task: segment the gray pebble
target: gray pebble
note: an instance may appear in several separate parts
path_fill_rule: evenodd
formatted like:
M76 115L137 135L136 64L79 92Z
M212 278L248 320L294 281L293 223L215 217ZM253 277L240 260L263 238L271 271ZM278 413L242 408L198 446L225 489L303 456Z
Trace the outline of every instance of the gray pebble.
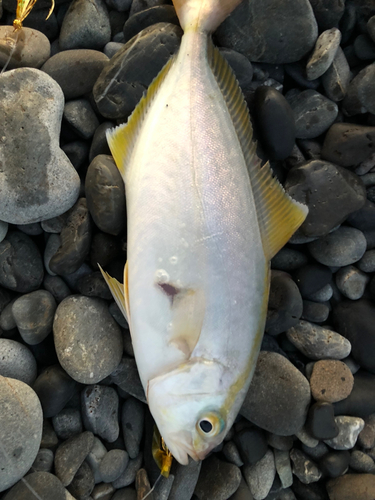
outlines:
M354 447L357 440L359 434L364 427L365 423L363 419L357 417L345 416L335 416L335 422L339 430L339 434L335 438L323 441L327 444L332 448L338 450L348 450Z
M314 50L308 61L306 68L306 74L308 79L311 80L317 79L325 73L332 63L335 56L341 40L341 32L336 28L332 28L321 33L316 42Z
M111 41L106 44L103 50L104 54L110 59L124 46L124 43L122 43Z
M347 93L349 87L351 76L349 64L341 47L338 47L335 57L331 65L322 77L322 83L328 98L335 102L341 101Z
M135 458L139 453L141 440L143 435L144 415L144 404L140 401L131 397L124 402L122 409L122 415L121 420L125 447L129 454L130 458Z
M54 449L58 446L59 441L54 431L51 423L49 419L45 418L43 420L43 426L42 437L40 445L41 449Z
M53 321L57 305L53 296L47 290L39 290L22 296L15 301L12 307L12 312L19 331L24 341L31 345L37 344L44 340L52 330Z
M276 471L274 456L272 451L268 450L262 459L253 465L245 465L243 469L243 473L252 495L253 495L254 500L262 500L266 498L272 486L275 477Z
M184 466L180 464L176 464L173 471L175 477L170 494L169 500L191 500L200 473L202 462L189 459L188 465Z
M367 243L363 232L355 228L351 227L342 226L330 234L308 244L308 248L312 256L319 262L328 266L346 266L355 262L361 259L366 251Z
M361 368L359 364L350 356L346 357L348 358L343 359L343 361L347 366L353 375Z
M0 374L1 376L19 380L29 385L32 385L36 378L37 374L37 366L35 358L29 349L24 345L16 341L8 339L0 338Z
M302 444L302 450L308 455L315 461L318 461L325 455L329 452L329 449L327 445L321 441L319 441L317 445L313 447L309 447L304 444Z
M22 31L19 32L17 48L10 60L8 65L8 69L12 69L21 67L40 68L46 60L50 57L51 46L47 37L42 33L35 29L31 29L27 27L23 27ZM0 26L0 40L4 40L7 38L13 38L14 34L14 30L12 26ZM9 55L9 49L5 49L3 45L0 55L0 67L3 67L8 59Z
M96 129L99 125L99 121L93 109L88 100L84 99L79 99L75 100L71 100L65 104L63 116L66 121L70 126L73 131L83 139L90 139L94 134Z
M310 435L310 434L306 429L305 427L302 427L295 435L302 443L309 447L314 447L318 445L319 441L319 440Z
M97 128L95 132L92 140L90 149L89 154L89 161L92 162L96 156L101 155L110 155L111 153L108 144L106 136L106 132L114 127L114 123L106 121L100 124Z
M34 391L26 384L18 380L13 379L0 376L0 390L1 398L0 411L2 456L7 459L1 462L0 473L0 492L5 490L10 487L22 478L30 468L36 457L38 452L41 440L43 419L42 409L38 398Z
M109 451L103 458L99 466L99 472L104 483L108 483L112 482L119 478L126 468L129 461L129 457L127 452L123 450L119 449L115 449Z
M78 141L73 141L66 144L62 146L62 149L68 157L75 169L78 170L84 165L86 164L89 152L89 146L86 141L80 140L76 140Z
M195 493L199 498L207 500L224 500L229 498L238 488L241 481L241 470L236 466L220 460L214 454L203 461L201 471L195 489Z
M70 5L62 24L59 39L59 44L62 51L73 49L95 49L100 50L110 41L111 31L107 7L102 0L94 0L90 2L86 2L83 0L74 0Z
M82 422L80 413L78 409L72 408L65 408L52 418L53 426L57 436L61 439L65 440L75 435L83 433Z
M283 451L275 449L274 452L275 466L283 488L289 488L293 483L293 479L292 470L291 466L289 453L287 450Z
M351 349L351 345L349 341L338 333L323 327L304 321L299 321L296 325L287 331L287 338L294 345L306 356L311 359L317 360L327 358L338 359L342 359L349 355Z
M308 484L319 481L322 474L314 462L310 460L310 458L301 451L297 449L292 449L290 453L290 457L293 463L293 472L303 484Z
M43 230L39 222L34 222L36 223L22 224L18 224L16 225L17 229L21 231L30 236L35 236L39 235L43 233Z
M328 283L323 287L319 290L313 293L306 296L307 299L312 301L319 302L325 302L329 301L332 297L333 293L332 285Z
M55 458L55 471L56 475L61 481L64 486L68 486L72 481L75 475L92 448L94 443L94 435L90 432L84 432L76 436L74 436L60 444L56 451Z
M87 463L83 462L76 473L72 481L68 487L68 491L73 495L73 498L77 498L79 500L87 500L95 485L93 472Z
M117 489L126 487L133 483L134 483L138 470L140 469L143 461L143 454L141 453L134 459L130 459L127 466L122 474L118 478L118 479L113 482L113 486ZM185 500L190 500L191 496L190 497ZM179 498L181 497L176 497L176 500ZM195 487L195 482L194 485Z
M40 448L36 457L32 465L32 467L33 471L42 472L51 472L53 465L54 459L54 455L53 451L47 448Z
M43 284L44 288L52 294L57 303L60 303L64 299L72 294L69 288L62 278L58 276L52 276L47 274L44 279Z
M100 483L95 486L91 493L92 500L113 500L116 489L109 483ZM136 500L136 497L134 497L134 500Z
M307 256L303 253L297 250L287 247L283 247L274 257L271 262L272 269L288 272L293 271L306 264L307 264L308 260Z
M44 261L44 265L46 270L48 274L52 276L56 276L56 272L55 274L50 268L49 265L50 261L53 256L57 251L61 245L61 240L60 235L56 234L50 234L50 235L45 246L44 255L43 257Z
M16 296L11 302L6 305L1 313L0 318L0 328L5 331L8 331L13 329L16 328L16 323L13 316L12 308L14 303L17 298Z
M322 323L326 321L330 313L330 309L328 305L324 303L314 302L315 301L303 300L303 310L301 318L304 320L315 323Z
M31 238L23 233L17 231L8 233L6 238L0 244L0 284L6 288L17 292L26 293L30 292L39 288L43 279L43 265L41 256L37 247Z
M0 242L2 242L6 236L8 229L8 223L3 221L0 221Z
M140 380L135 360L131 358L123 357L120 363L114 370L111 374L111 378L112 382L127 393L133 396L146 404L147 402L143 387Z
M237 466L238 467L242 467L244 463L241 458L239 451L236 445L233 441L229 441L224 444L224 446L222 452L228 462L233 464Z
M128 323L127 322L119 308L115 302L112 302L109 307L109 311L116 321L122 328L129 329Z
M94 474L95 483L97 484L103 482L99 471L99 467L102 459L107 454L107 450L101 440L95 436L93 445L89 453L86 458L86 460L92 470Z
M91 274L92 270L90 266L84 262L75 272L70 274L64 275L64 280L72 291L78 291L77 285L80 279L87 275Z
M337 272L335 278L337 287L342 294L346 297L352 300L356 300L360 299L363 295L367 284L371 278L366 274L358 269L354 266L350 265L342 268Z
M351 454L349 465L351 469L355 470L356 472L365 473L371 473L371 474L375 473L375 465L374 461L370 456L363 452L359 450L354 450Z
M66 500L65 490L58 478L54 475L48 472L34 472L22 478L3 498L5 500L28 500L53 498L55 500Z
M282 451L287 451L291 449L293 445L293 438L290 436L281 436L271 433L269 433L267 439L268 444L274 448L275 449Z
M107 300L111 300L113 298L111 292L102 275L100 271L99 271L86 275L79 279L77 283L77 288L80 293L85 296L102 298Z
M375 114L375 91L373 87L373 83L375 76L375 63L374 63L367 66L363 69L354 77L349 86L347 95L343 102L345 113L350 116L356 114L370 112Z
M118 413L119 399L116 391L110 387L99 385L92 385L85 388L81 393L82 411L82 415L84 427L110 443L115 441L119 435Z
M54 217L50 219L43 220L41 223L41 226L44 231L48 233L61 233L62 230L65 224L68 213L65 213L58 216Z
M56 311L53 327L56 351L61 364L66 371L76 380L85 384L96 383L102 380L116 368L121 360L122 350L122 340L121 331L117 324L110 314L107 305L99 299L80 296L71 296L60 303ZM81 346L79 350L75 349L77 344ZM100 358L100 364L97 363Z
M369 449L374 448L375 444L375 414L372 414L364 419L365 425L363 429L360 433L358 437L358 444L365 449Z
M0 135L2 139L2 147L0 153L2 168L0 175L0 211L2 220L15 224L28 224L58 215L69 209L77 199L80 185L79 177L68 159L59 146L59 132L64 103L63 94L58 84L42 71L30 68L20 68L2 74L0 89L0 112L3 117L0 126Z

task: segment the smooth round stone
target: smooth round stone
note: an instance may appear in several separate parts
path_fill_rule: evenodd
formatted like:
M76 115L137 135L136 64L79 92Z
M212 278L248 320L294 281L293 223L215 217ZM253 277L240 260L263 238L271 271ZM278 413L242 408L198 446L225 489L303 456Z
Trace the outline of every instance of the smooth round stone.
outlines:
M227 441L224 445L222 452L227 461L241 468L244 464L243 460L242 460L238 449L236 445L233 441Z
M182 30L177 26L166 23L159 23L143 30L140 35L128 41L121 50L116 53L102 72L96 82L93 90L93 94L100 113L106 118L117 119L129 116L143 95L144 91L149 85L179 46Z
M117 480L113 482L113 486L117 489L126 487L135 482L136 476L142 465L143 461L143 453L141 452L134 460L130 459L125 471L121 474ZM187 481L182 480L182 484L183 486L181 496L176 496L175 499L186 498L186 500L190 499L194 490L197 481L200 468L202 462L199 462L198 466L194 463L197 466L194 468L199 470L195 475L192 484L189 484L189 479L191 480L193 476L191 470L191 462L189 462L188 467L189 467L188 471L185 471L185 474L188 474ZM186 479L185 475L183 479ZM190 492L190 498L188 495ZM180 493L180 490L177 492Z
M129 457L127 452L123 450L118 449L114 449L109 451L103 458L100 464L99 469L103 482L108 483L115 481L124 471L129 461Z
M258 499L258 500L266 498L271 489L275 477L276 471L274 456L272 450L268 449L264 456L258 462L253 465L245 465L243 469L243 474L249 487L251 493L254 499Z
M267 0L259 4L253 4L248 0L241 3L216 31L215 35L218 41L219 45L231 48L245 55L250 60L256 62L264 62L274 64L290 63L299 60L310 51L313 47L318 35L317 27L310 3L304 0L292 1L286 0L281 3L271 0Z
M354 447L358 436L365 424L363 419L357 417L343 416L335 416L335 422L339 430L338 435L334 438L323 441L327 444L332 448L338 450L346 450L350 449Z
M94 134L91 144L89 155L89 161L92 162L96 156L101 155L111 155L106 136L107 131L113 128L115 124L107 121L100 124L97 128Z
M45 418L52 417L60 412L73 395L76 389L77 383L58 365L51 365L39 375L34 384L33 387L40 400L43 410L43 414Z
M119 171L114 162L112 157L105 155L98 155L91 163L86 174L85 189L88 208L93 219L97 227L105 233L117 235L125 228L126 221L125 202L125 189L123 180Z
M365 298L357 301L344 301L337 304L333 310L333 320L337 330L349 340L352 345L352 354L354 359L365 369L375 374L375 334L373 326L375 319L375 313L373 303Z
M85 429L88 429L103 439L110 443L115 441L119 435L118 411L119 403L119 399L116 391L110 387L98 385L89 385L81 394L81 400L82 416Z
M55 80L60 85L66 100L80 97L92 91L94 84L109 60L107 56L101 52L95 50L83 49L77 49L75 50L66 50L58 53L53 56L43 65L41 69Z
M95 484L94 476L92 471L89 465L84 461L76 473L72 481L68 487L68 491L73 495L73 498L83 499L87 499L90 494L94 488Z
M294 271L300 267L306 264L308 260L307 256L303 253L299 251L292 248L284 247L276 254L273 258L271 262L271 268L277 270L288 272Z
M332 403L342 400L349 396L353 388L354 380L353 376L349 368L342 361L334 360L323 360L315 362L310 380L312 395L316 401L324 401Z
M333 289L332 287L329 283L317 291L313 293L307 295L307 299L317 302L326 302L330 300L332 298L333 294Z
M89 102L85 99L78 99L76 100L71 100L65 104L63 117L75 133L84 139L90 139L94 134L96 129L99 125L99 121Z
M39 288L43 279L43 265L41 256L37 247L33 240L23 233L16 231L8 233L6 238L0 244L0 284L6 288L17 292L26 293L30 292Z
M274 452L275 464L276 470L280 479L283 489L290 487L293 483L293 478L291 466L289 453L287 450L283 451L275 449Z
M313 482L317 482L321 477L321 472L312 460L300 450L293 448L290 453L290 457L293 464L292 468L293 472L298 478L301 482L305 484L309 484Z
M351 394L346 399L334 404L336 415L351 415L364 418L375 412L375 375L362 370L359 370L354 376L354 385Z
M362 258L357 263L357 267L362 271L366 273L370 273L375 272L375 250L374 249L366 251Z
M317 445L313 447L309 447L304 444L302 444L302 450L308 455L315 461L319 460L325 455L329 452L329 450L328 446L324 443L320 441L319 441Z
M77 434L82 433L82 422L80 413L78 409L72 408L65 408L54 416L52 420L53 426L57 436L61 439L65 440Z
M259 356L253 379L240 412L246 418L255 424L264 429L279 435L291 435L300 430L305 421L310 398L310 387L306 378L284 357L278 353L268 352L261 352Z
M29 349L24 345L16 341L8 339L0 338L0 376L16 379L30 385L35 381L37 374L37 366L35 358Z
M342 359L348 356L351 350L351 344L347 339L338 333L323 327L304 321L299 321L296 325L287 331L287 338L300 351L306 356L311 359L318 360L324 358Z
M363 452L359 450L354 450L351 454L349 465L351 469L355 470L356 472L365 473L375 473L375 465L374 461L370 456Z
M95 486L91 493L91 499L94 500L113 500L116 489L109 483L100 483ZM134 495L133 500L136 500L136 493L134 490ZM126 497L124 497L125 499L126 500ZM120 498L122 497L117 497Z
M242 54L231 49L225 48L220 48L220 53L226 60L233 71L240 87L243 91L250 88L254 72L253 67L250 61Z
M52 498L55 500L66 500L66 496L64 487L56 476L48 472L34 472L29 474L16 484L3 498L5 500L30 500L33 498L37 499L42 498Z
M330 439L335 437L338 435L339 431L334 419L334 409L333 405L327 402L318 402L311 406L309 412L306 426L308 430L314 438L319 440L324 439Z
M363 207L366 201L366 191L359 177L347 169L326 161L318 160L311 160L300 166L291 169L288 173L285 185L286 192L294 199L308 206L309 212L300 229L303 234L309 237L324 236L344 221L353 212Z
M54 12L51 13L48 19L45 19L49 16L50 7L45 5L45 7L37 10L34 8L23 22L23 26L24 26L38 30L45 34L49 40L54 40L58 35L59 27L57 17Z
M126 42L148 27L158 23L169 23L179 25L179 21L174 7L170 5L157 5L136 13L128 18L123 27L124 40Z
M326 321L330 313L330 309L327 304L320 303L307 300L303 300L303 310L301 318L304 320L309 321L315 323L322 323Z
M363 295L366 287L370 279L370 277L366 274L362 272L354 266L350 265L342 268L337 272L335 276L336 284L340 292L346 297L352 300L356 300L360 299Z
M347 93L351 78L351 74L349 65L344 52L339 46L336 53L336 54L331 65L322 76L321 80L327 97L335 102L341 101Z
M344 474L346 475L331 480L327 482L327 490L330 500L372 500L375 495L375 476L372 474Z
M18 35L15 50L10 60L7 68L12 69L21 67L40 68L50 56L51 46L47 37L39 31L24 26ZM0 26L0 67L4 66L8 59L10 51L15 39L14 30L12 26Z
M312 89L308 89L303 91L293 98L288 100L294 114L296 129L296 137L302 139L308 139L317 137L327 130L336 119L338 112L338 108L335 102L328 99L318 92Z
M27 224L56 216L71 208L78 196L80 181L77 173L59 146L59 132L64 103L63 94L58 84L42 71L30 68L20 68L2 74L0 89L0 114L4 117L0 124L0 135L2 139L2 168L0 176L0 211L2 220L15 224Z
M323 456L319 462L319 467L323 473L327 476L334 478L338 477L344 474L347 470L349 465L350 457L350 453L347 451L331 451Z
M47 274L44 279L43 285L46 290L52 294L57 303L59 303L65 298L72 294L69 288L60 276L51 276Z
M340 0L310 0L316 20L321 31L326 30L333 27L337 27L340 20L344 13L345 3Z
M371 231L375 229L375 204L370 201L371 200L366 200L366 201L363 207L350 215L349 214L348 220L349 224L353 226L362 231Z
M235 436L235 442L237 446L241 458L243 462L247 464L252 465L256 463L263 458L266 453L268 448L266 439L265 434L262 430L256 427L246 428L239 432Z
M344 167L348 167L357 166L368 158L371 154L375 152L375 126L360 125L349 123L336 123L331 126L326 135L324 140L322 152L322 158Z
M198 481L195 488L195 494L202 500L224 500L230 497L237 489L241 481L241 470L236 466L220 460L215 455L211 455L210 457L203 461Z
M61 233L62 230L65 224L68 215L69 214L65 213L58 216L54 217L50 219L47 219L41 222L41 226L44 232L49 233Z
M289 451L293 446L293 438L289 436L280 436L272 433L268 433L267 440L268 444L273 448L276 450L285 451Z
M62 24L59 39L59 46L62 51L74 49L87 49L100 50L110 41L111 33L108 11L105 3L101 0L94 0L90 2L86 2L83 0L74 0L70 5Z
M323 237L308 244L308 248L312 256L319 262L327 266L346 266L354 263L361 259L365 252L367 244L366 239L363 233L356 228L342 226L333 232Z
M295 434L296 438L303 444L306 446L311 447L317 446L319 442L310 432L306 427L307 426L304 426Z
M53 272L52 272L49 266L50 261L54 254L57 252L61 245L61 240L60 235L56 234L50 234L47 241L44 252L44 265L46 270L48 274L52 276L56 276L57 275Z
M101 474L100 476L99 469L100 463L103 458L107 453L107 449L99 438L94 437L94 442L90 452L86 458L86 461L89 465L94 474L95 484L101 483L102 481Z
M103 53L110 59L123 47L124 43L116 42L111 41L106 44L103 50Z
M19 297L14 303L12 307L12 312L19 331L22 337L25 342L32 345L37 344L44 340L52 330L53 320L57 305L55 300L50 292L43 290L38 290L29 294Z
M60 444L55 453L55 471L56 475L60 480L64 486L68 486L72 481L79 468L92 449L94 442L94 435L90 432L84 432L76 436L74 436Z
M369 449L374 448L375 444L375 414L372 414L364 419L365 423L365 427L364 428L359 435L358 439L358 443L362 448Z
M56 311L53 328L56 350L61 365L73 379L85 384L97 383L113 372L120 362L122 353L122 340L121 331L117 324L110 314L107 305L99 299L81 296L71 296L60 303ZM76 344L80 344L80 350L76 349ZM86 353L84 358L82 352ZM100 357L100 363L97 362Z
M315 263L313 264L308 264L298 269L293 274L293 278L299 289L302 296L305 297L312 293L316 292L326 285L331 281L332 276L332 272L328 267Z
M130 458L135 459L138 455L143 434L144 418L144 404L135 398L129 397L124 403L122 407L122 414L121 421L125 446Z
M254 96L255 102L255 112L260 133L261 141L268 158L272 160L283 160L289 156L293 148L295 141L295 124L293 112L288 102L283 95L272 87L261 86L257 88Z
M318 78L324 74L331 65L333 61L341 41L341 32L336 28L332 28L321 33L316 42L314 50L307 63L306 70L306 75L309 80L313 80Z
M32 467L33 471L38 472L51 472L53 466L54 458L54 454L52 450L45 448L40 448L36 457L32 465Z
M26 384L18 380L13 379L0 376L0 410L2 455L6 457L6 461L2 461L0 469L0 491L3 491L10 487L23 477L29 469L37 456L41 440L43 419L42 409L38 398L34 391ZM14 499L19 498L14 495Z
M89 212L85 198L80 198L70 212L65 225L60 235L61 241L61 245L55 254L51 258L49 264L50 270L56 274L71 274L77 271L84 262L89 252L91 241L91 224Z
M98 271L91 274L84 276L78 280L77 284L77 288L80 293L85 296L102 298L108 300L112 300L112 295L100 271Z
M350 83L347 94L343 102L343 104L346 114L350 116L356 114L368 112L375 113L375 91L372 84L375 77L375 63L374 63L367 66L356 75Z
M16 328L16 324L13 316L12 309L13 303L15 302L16 298L15 298L9 302L3 309L0 316L0 328L4 331L8 331L13 329Z
M271 272L271 285L268 306L266 325L265 329L269 335L277 335L291 327L299 320L302 314L302 298L300 293L296 284L287 273L275 271Z

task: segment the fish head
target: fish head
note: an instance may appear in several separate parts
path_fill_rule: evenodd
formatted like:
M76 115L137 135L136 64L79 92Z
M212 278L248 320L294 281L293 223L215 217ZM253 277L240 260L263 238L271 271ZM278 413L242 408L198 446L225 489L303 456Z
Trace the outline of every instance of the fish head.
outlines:
M150 380L147 389L147 396L150 410L161 434L167 446L174 457L180 464L187 465L190 456L195 460L202 460L217 446L221 443L236 417L240 404L232 404L231 392L233 384L230 370L218 362L196 359L183 364L176 369Z

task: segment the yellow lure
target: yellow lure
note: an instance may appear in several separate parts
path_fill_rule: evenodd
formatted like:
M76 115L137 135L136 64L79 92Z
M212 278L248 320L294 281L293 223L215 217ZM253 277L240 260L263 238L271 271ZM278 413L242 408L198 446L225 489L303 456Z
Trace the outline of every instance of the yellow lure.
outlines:
M15 31L19 31L23 26L23 22L27 16L28 16L36 2L36 0L17 0L16 18L13 22L13 26ZM53 11L55 6L55 0L52 0L52 4L48 14L46 20L49 18Z
M173 458L171 453L165 443L159 432L158 428L155 425L154 429L152 445L152 454L155 461L160 469L162 476L168 478L170 471L172 463Z

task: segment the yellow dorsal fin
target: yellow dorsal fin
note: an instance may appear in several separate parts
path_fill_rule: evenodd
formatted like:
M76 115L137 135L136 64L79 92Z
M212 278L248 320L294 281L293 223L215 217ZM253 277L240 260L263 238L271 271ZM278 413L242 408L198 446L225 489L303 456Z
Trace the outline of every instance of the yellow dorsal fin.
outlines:
M145 116L160 87L165 79L174 60L174 56L172 56L149 86L147 92L141 99L126 123L120 125L107 131L107 139L112 155L125 183L125 178L128 168L129 161L140 129L142 125Z
M126 262L124 273L124 285L118 282L115 278L111 277L108 273L103 270L99 264L97 264L109 288L116 303L119 308L130 326L129 302L128 298L127 275L127 264Z
M252 191L256 205L258 222L261 234L263 247L267 259L271 259L287 242L293 234L306 218L308 211L306 206L294 200L287 195L278 180L273 176L272 171L268 163L262 167L260 159L256 156L256 144L253 140L253 131L247 106L240 88L229 65L210 41L208 45L208 60L227 105L244 155L249 174Z

